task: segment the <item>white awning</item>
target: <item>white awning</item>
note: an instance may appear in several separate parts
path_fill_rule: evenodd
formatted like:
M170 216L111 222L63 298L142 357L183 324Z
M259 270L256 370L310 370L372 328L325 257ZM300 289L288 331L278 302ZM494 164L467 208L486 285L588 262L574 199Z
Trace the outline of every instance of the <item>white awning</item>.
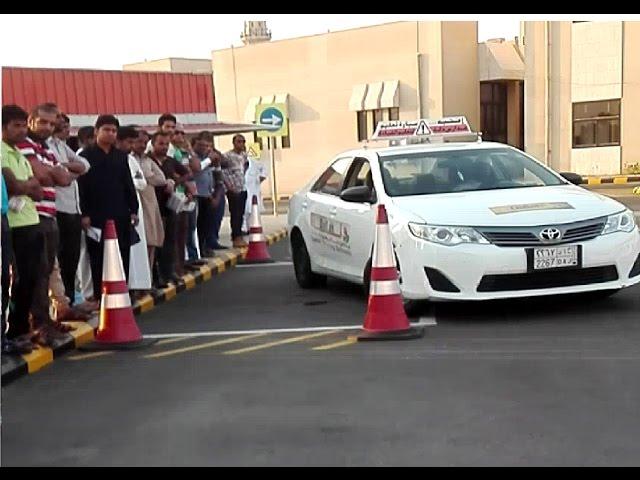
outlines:
M394 80L392 81L386 81L385 80L380 103L381 108L390 108L399 107L399 80Z
M353 87L351 97L349 103L349 111L364 111L364 103L368 89L368 84L360 84Z
M384 82L376 82L368 85L368 89L367 94L365 98L364 105L364 110L376 110L381 108L380 104Z
M275 95L272 94L270 95L263 96L262 95L260 104L271 104L275 103Z
M517 45L511 41L489 41L478 45L478 64L480 81L519 80L524 80L525 74L525 66Z
M256 121L256 108L259 103L260 105L260 97L251 97L248 102L245 112L244 119L245 122L251 123Z
M278 104L283 104L287 106L288 107L289 98L289 94L287 93L281 93L275 95L275 103Z

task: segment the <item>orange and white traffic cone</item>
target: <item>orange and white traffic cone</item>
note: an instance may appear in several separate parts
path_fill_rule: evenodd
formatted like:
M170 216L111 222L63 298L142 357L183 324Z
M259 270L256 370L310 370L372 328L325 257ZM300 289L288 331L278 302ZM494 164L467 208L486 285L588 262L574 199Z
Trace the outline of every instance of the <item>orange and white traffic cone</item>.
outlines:
M245 264L274 263L268 251L267 242L264 235L261 223L260 214L258 210L258 198L254 195L252 199L252 204L251 213L249 221L249 244L247 253L245 257L240 263Z
M136 323L133 311L119 247L115 225L113 220L108 220L103 231L104 249L102 283L102 290L99 325L93 343L83 346L82 350L105 350L138 348L156 342L152 340L145 340L142 335Z
M403 300L399 283L387 213L384 205L378 205L378 212L372 262L368 308L365 318L363 331L358 338L359 341L386 340L407 340L423 337L425 328L419 326L412 327L404 310Z

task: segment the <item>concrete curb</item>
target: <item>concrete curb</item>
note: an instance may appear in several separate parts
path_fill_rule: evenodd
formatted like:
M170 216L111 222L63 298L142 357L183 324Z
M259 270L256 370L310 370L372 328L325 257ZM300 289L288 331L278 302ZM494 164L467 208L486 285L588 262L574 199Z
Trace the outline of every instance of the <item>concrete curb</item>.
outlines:
M617 184L637 183L640 182L640 175L630 175L628 176L606 176L602 177L594 176L584 177L582 184L585 185Z
M20 377L35 373L66 353L94 340L94 334L98 321L97 315L88 322L64 322L76 327L76 331L71 332L65 338L58 341L50 348L41 347L30 354L19 356L2 355L1 372L1 382L3 386ZM243 250L236 249L220 253L214 258L208 260L208 265L202 266L199 270L183 275L184 284L167 288L155 297L149 295L139 301L133 306L134 314L139 315L152 310L163 303L170 301L182 292L193 289L197 285L208 281L234 267L245 254ZM265 235L268 246L287 237L287 228L282 228L274 233Z

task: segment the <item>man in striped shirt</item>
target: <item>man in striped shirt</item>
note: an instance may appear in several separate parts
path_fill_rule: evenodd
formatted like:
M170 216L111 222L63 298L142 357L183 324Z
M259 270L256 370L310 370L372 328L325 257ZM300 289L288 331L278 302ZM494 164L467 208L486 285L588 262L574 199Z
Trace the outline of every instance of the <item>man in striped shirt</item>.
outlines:
M40 104L33 109L28 118L28 135L25 141L19 143L15 146L30 162L34 175L41 185L43 193L43 200L36 203L36 208L40 218L40 227L45 239L44 259L34 290L34 295L31 311L34 329L38 332L38 342L44 345L51 345L54 340L60 338L68 329L61 324L52 321L49 312L49 279L53 269L58 248L59 236L56 220L56 187L66 187L71 185L72 177L68 169L58 162L54 154L46 143L46 139L52 135L57 120L58 110L54 104Z

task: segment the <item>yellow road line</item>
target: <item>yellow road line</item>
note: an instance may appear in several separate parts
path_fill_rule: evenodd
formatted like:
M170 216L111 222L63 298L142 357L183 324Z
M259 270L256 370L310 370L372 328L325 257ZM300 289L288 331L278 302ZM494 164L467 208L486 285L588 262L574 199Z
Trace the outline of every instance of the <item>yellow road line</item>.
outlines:
M262 333L260 334L249 335L223 340L217 341L199 345L172 350L155 354L147 355L142 358L152 359L175 355L182 353L190 352L218 346L236 343L254 338L265 336L266 334Z
M173 338L162 340L157 342L156 345L165 345L179 342L184 341L190 339L190 337L182 337L178 338Z
M310 339L337 333L337 329L332 331L328 331L294 337L272 342L265 344L249 347L241 349L222 352L226 355L233 355L251 352L265 349L281 345L289 344L298 342Z
M357 336L350 336L346 340L330 344L319 346L312 349L312 350L317 351L324 351L342 347L352 345L358 342Z
M111 355L115 352L109 351L105 351L101 352L95 352L86 354L70 356L66 358L72 361L77 361L96 358L109 355Z

